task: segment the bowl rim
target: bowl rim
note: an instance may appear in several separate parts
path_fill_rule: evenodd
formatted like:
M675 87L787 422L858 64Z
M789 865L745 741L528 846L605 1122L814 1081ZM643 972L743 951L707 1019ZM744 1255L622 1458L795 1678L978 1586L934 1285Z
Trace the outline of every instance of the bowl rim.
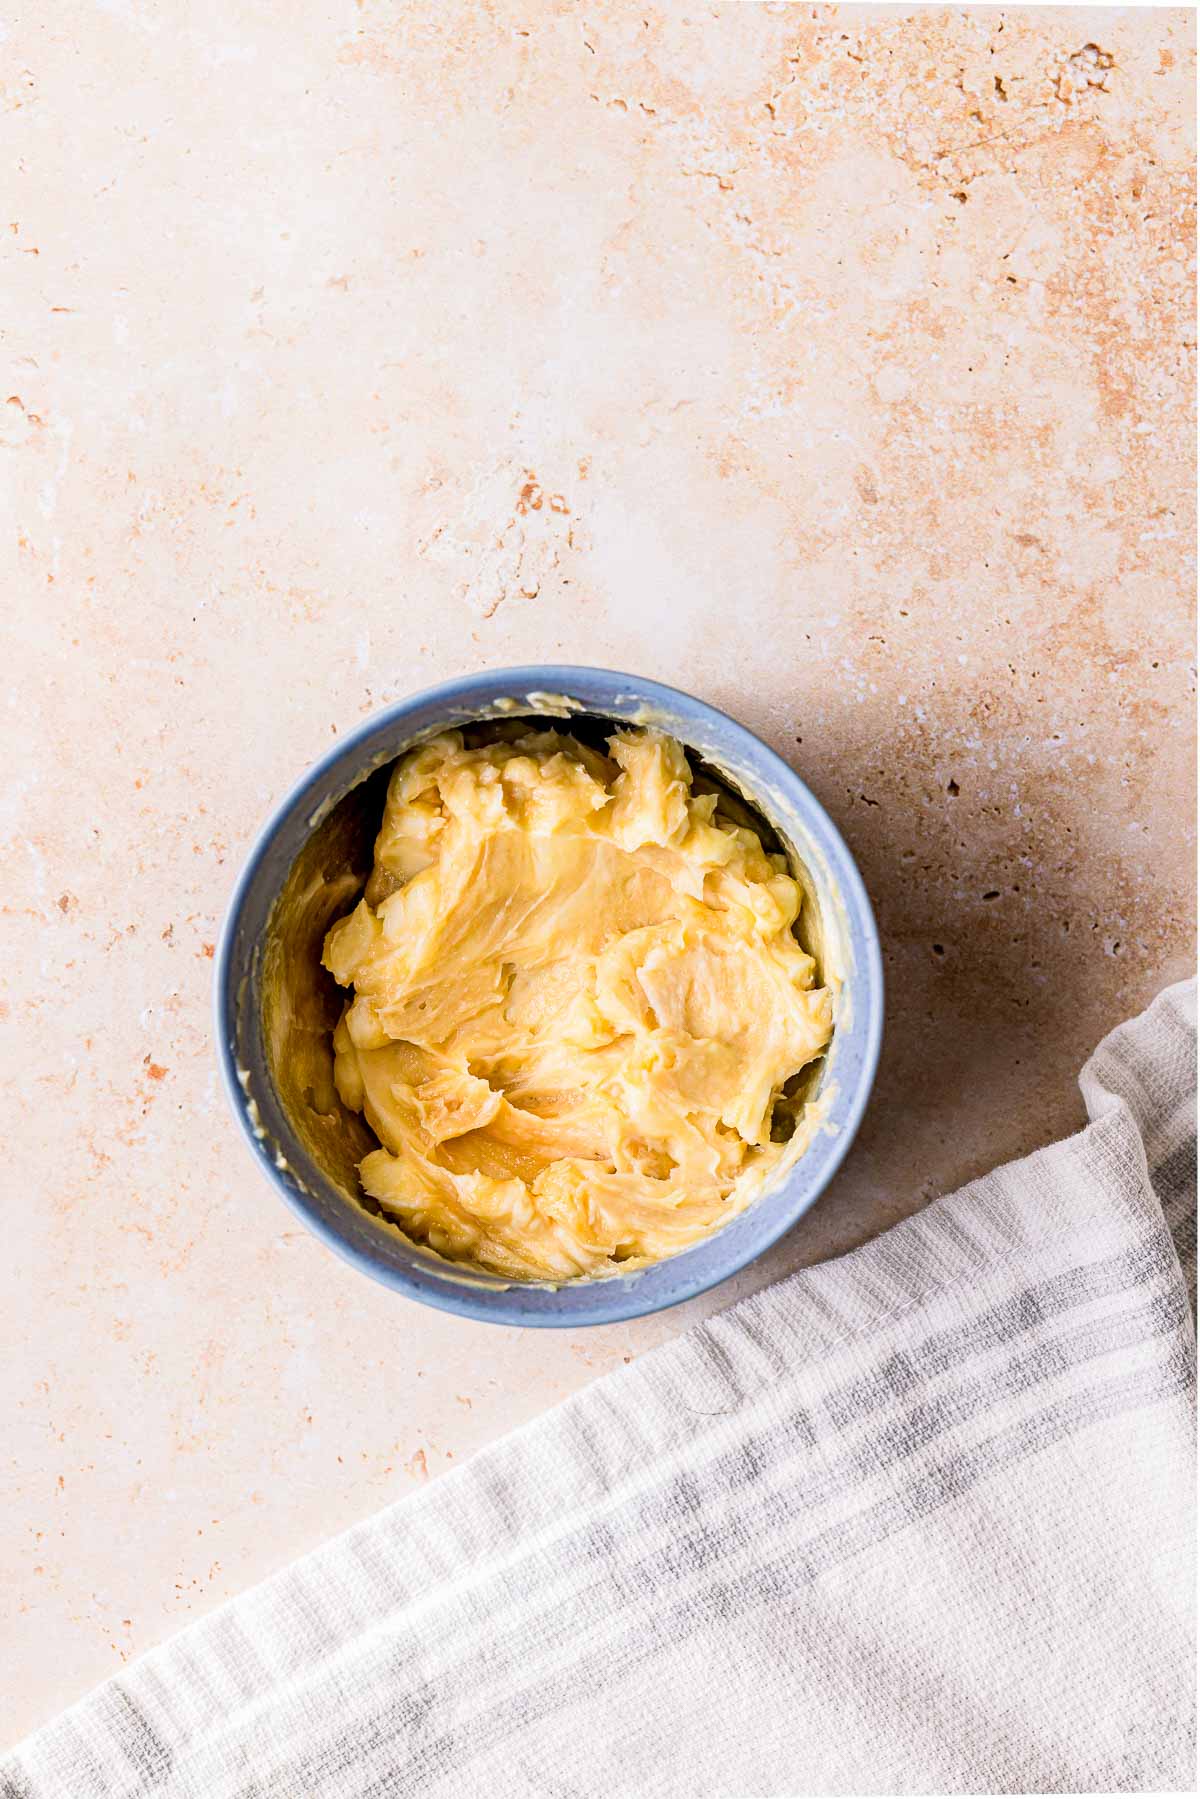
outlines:
M413 692L378 709L337 740L291 785L253 836L229 896L221 926L213 972L214 1032L222 1083L245 1145L276 1191L320 1241L358 1271L410 1299L448 1313L495 1325L528 1328L581 1328L631 1321L694 1299L729 1280L767 1253L816 1203L841 1166L855 1138L871 1096L881 1053L884 1019L884 970L875 913L855 859L829 814L798 773L757 734L718 707L683 690L646 677L591 665L546 663L484 669ZM815 1180L801 1181L802 1154L780 1186L752 1202L751 1211L773 1198L783 1200L792 1181L797 1187L790 1203L782 1203L761 1240L666 1296L638 1300L637 1274L678 1261L686 1250L623 1279L618 1276L582 1282L426 1286L339 1232L305 1189L285 1180L250 1117L235 1052L238 1004L231 979L239 921L262 864L276 838L313 791L378 733L439 705L460 706L478 695L481 705L510 691L530 697L572 697L572 682L584 688L591 683L617 683L626 697L667 706L678 716L708 716L743 750L753 768L791 793L804 817L817 823L841 895L854 919L853 949L863 968L856 988L859 1004L866 1004L865 1034L854 1086L838 1116L838 1130ZM520 1312L520 1294L547 1291L594 1295L596 1303L588 1310ZM581 699L581 713L622 720ZM727 1228L722 1226L690 1249L718 1242ZM344 789L348 793L370 770L364 768ZM518 1307L504 1302L516 1294Z

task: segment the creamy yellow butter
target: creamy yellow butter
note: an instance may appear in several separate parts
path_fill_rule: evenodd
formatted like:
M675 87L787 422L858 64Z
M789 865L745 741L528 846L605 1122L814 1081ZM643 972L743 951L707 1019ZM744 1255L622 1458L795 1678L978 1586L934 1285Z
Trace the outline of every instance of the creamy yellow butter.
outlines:
M394 770L364 899L326 935L323 964L353 994L334 1032L335 1080L344 1104L363 1113L382 1144L360 1163L361 1184L408 1236L441 1254L516 1279L596 1276L673 1254L727 1222L807 1140L803 1122L789 1142L772 1142L772 1122L784 1085L825 1049L831 1030L830 998L793 931L802 897L781 856L768 854L753 831L723 815L718 794L697 792L680 744L650 729L617 732L606 756L559 730L514 735L476 748L449 732L404 755Z

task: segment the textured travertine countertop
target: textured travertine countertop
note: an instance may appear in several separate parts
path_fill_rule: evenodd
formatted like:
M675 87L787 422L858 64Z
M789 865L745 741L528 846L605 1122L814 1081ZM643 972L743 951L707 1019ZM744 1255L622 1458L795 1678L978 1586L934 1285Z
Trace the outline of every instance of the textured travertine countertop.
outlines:
M3 75L5 709L3 1059L8 1240L4 1271L6 1737L13 1737L203 1610L610 1368L788 1267L844 1249L979 1170L1077 1124L1076 1067L1098 1035L1190 965L1191 939L1190 17L1182 11L963 11L306 0L62 4L9 30ZM219 1094L208 1027L213 944L239 860L265 812L332 737L393 697L464 669L547 658L599 662L675 681L736 714L790 758L844 829L876 898L890 978L889 1036L873 1111L835 1187L766 1264L677 1314L573 1337L475 1327L407 1304L342 1266L305 1234L252 1167Z

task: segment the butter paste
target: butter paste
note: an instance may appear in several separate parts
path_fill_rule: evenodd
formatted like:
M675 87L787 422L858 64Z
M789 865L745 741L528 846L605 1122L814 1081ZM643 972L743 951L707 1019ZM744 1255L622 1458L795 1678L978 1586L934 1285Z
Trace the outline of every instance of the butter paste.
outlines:
M325 937L323 964L351 994L334 1033L335 1079L343 1104L364 1114L380 1143L359 1165L362 1186L405 1234L444 1257L510 1278L552 1280L599 1276L664 1258L703 1238L740 1210L806 1143L806 1112L795 1077L826 1049L831 1033L831 999L794 930L803 898L797 881L716 791L701 792L680 744L654 730L619 730L601 753L567 732L498 724L494 740L476 746L449 732L406 754L394 768L365 896Z

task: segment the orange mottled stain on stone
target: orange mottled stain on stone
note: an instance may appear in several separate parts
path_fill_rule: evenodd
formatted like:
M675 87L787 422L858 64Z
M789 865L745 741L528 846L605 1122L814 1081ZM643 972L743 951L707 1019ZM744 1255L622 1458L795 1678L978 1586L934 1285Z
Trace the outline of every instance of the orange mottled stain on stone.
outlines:
M525 515L532 511L540 510L543 504L543 495L541 487L532 471L529 471L517 498L516 509L518 514Z
M542 510L544 505L549 511L561 514L569 514L571 509L561 493L546 493L534 472L529 469L517 498L515 508L518 515L524 516Z

